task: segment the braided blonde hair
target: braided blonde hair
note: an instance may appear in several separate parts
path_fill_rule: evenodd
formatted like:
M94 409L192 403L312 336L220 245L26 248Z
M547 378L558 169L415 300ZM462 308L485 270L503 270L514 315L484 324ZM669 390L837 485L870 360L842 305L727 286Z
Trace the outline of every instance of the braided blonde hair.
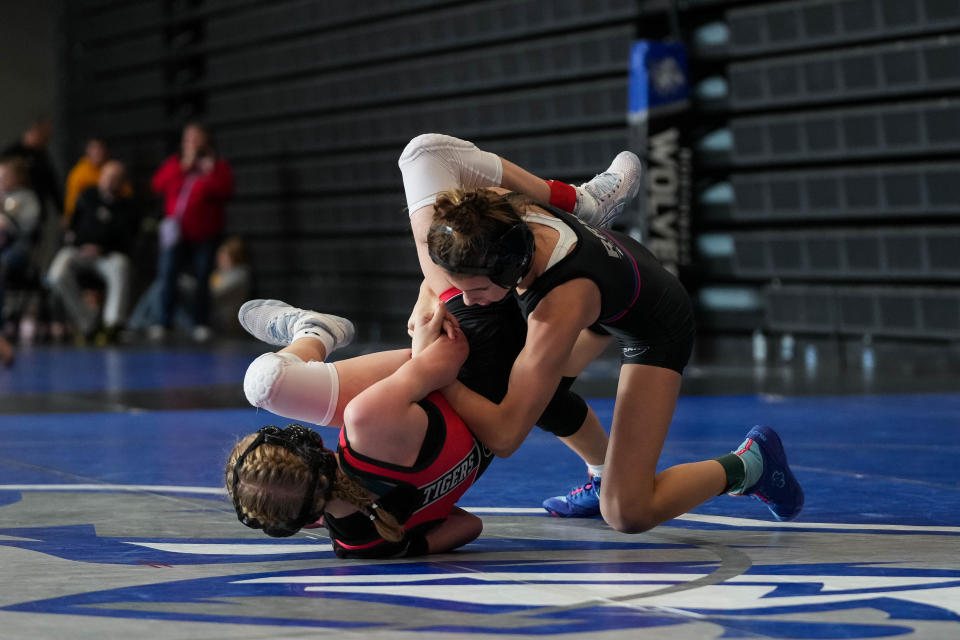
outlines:
M231 500L248 516L257 520L266 528L293 521L300 513L305 494L310 490L311 470L306 461L282 446L264 443L248 453L238 474L237 495L234 495L233 474L237 460L257 436L256 432L240 440L229 454L225 469L225 484ZM406 532L393 515L378 506L370 494L338 468L330 497L338 498L354 506L372 521L379 535L389 542L399 542ZM329 485L327 478L321 474L317 480L313 506L317 512L324 510Z
M333 486L332 497L338 498L357 507L359 511L370 518L381 537L390 542L399 542L404 536L405 532L403 527L390 512L380 507L367 491L338 468L335 481Z

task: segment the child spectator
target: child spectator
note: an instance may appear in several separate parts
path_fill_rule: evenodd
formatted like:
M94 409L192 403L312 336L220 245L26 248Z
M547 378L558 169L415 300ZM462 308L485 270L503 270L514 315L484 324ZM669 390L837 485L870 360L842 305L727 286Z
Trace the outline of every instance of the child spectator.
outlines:
M213 327L217 330L219 335L230 334L242 335L242 329L236 319L240 306L251 297L251 274L248 262L246 245L239 236L228 236L218 249L216 257L217 267L211 276L210 283L212 302L211 319Z

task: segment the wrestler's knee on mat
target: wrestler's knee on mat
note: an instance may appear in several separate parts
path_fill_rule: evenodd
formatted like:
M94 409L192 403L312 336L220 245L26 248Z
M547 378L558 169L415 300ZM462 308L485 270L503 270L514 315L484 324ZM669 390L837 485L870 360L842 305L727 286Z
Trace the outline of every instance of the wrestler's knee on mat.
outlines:
M601 514L605 522L614 529L623 533L640 533L650 530L660 524L651 514L651 509L648 503L642 500L622 497L604 495L604 488L601 488L600 505Z

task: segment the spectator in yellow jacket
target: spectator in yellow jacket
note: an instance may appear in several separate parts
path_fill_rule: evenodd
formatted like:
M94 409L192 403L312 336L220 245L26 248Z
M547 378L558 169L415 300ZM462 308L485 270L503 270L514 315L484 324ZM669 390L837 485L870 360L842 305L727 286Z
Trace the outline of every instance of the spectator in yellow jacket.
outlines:
M107 146L103 140L93 136L87 141L84 154L69 172L66 184L63 215L63 225L68 226L76 205L77 200L80 194L90 187L98 184L101 169L109 157Z

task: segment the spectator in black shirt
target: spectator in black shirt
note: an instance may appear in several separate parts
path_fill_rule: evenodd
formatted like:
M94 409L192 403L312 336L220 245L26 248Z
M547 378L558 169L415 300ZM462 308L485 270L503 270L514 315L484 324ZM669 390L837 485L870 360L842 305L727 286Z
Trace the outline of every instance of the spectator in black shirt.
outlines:
M5 157L19 158L26 164L30 183L40 202L41 207L42 223L51 200L58 211L63 209L63 194L60 187L61 181L57 176L47 150L53 127L47 118L39 118L31 122L18 141L8 146L0 156Z
M130 302L131 263L128 253L136 232L138 217L131 199L124 195L125 175L124 165L116 161L109 161L103 166L98 185L81 192L65 238L65 243L53 260L47 278L53 292L60 297L80 336L92 337L97 330L101 320L99 310L88 306L84 301L78 278L84 271L98 275L105 283L105 301L103 306L102 323L107 339L112 338L125 322Z

